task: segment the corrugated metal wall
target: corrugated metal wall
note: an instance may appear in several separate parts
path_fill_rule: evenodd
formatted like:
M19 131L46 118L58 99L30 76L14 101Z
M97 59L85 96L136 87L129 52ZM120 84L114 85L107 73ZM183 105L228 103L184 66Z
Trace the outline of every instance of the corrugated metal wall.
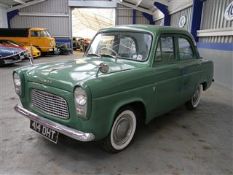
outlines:
M231 0L206 0L203 5L203 9L201 26L201 30L210 29L216 29L233 28L233 20L229 21L227 21L224 17L224 13L226 9L226 7L233 1ZM217 36L213 37L201 37L200 40L202 42L221 43L229 43L233 42L233 36Z
M53 36L66 37L71 37L70 22L70 16L69 18L70 13L70 9L68 6L68 0L47 0L47 1L34 5L24 8L20 9L20 12L33 13L40 13L40 14L44 13L48 14L51 13L55 14L57 13L67 15L67 16L58 17L52 16L20 16L18 15L14 17L11 21L11 27L13 28L28 27L43 27L48 28L48 29Z
M45 2L39 3L35 5L34 5L24 8L21 9L20 12L32 12L49 13L64 13L68 14L69 10L68 5L68 0L46 0Z
M132 13L132 9L128 9L130 8L124 6L120 4L117 5L116 14L116 25L132 24L132 18L133 14Z
M227 87L232 90L232 61L233 63L232 51L226 51L219 49L199 48L199 53L200 51L201 56L214 62L214 74L215 82L221 84L226 87ZM205 0L203 6L202 18L201 25L201 30L212 30L217 29L232 28L233 31L233 21L229 21L225 20L224 15L226 8L232 1L233 0ZM200 43L206 43L211 46L212 44L209 43L223 43L228 45L229 44L233 42L233 36L208 36L206 37L200 37L199 40ZM220 31L219 34L223 34Z
M155 25L163 26L164 24L164 18L163 18L159 20L157 20L155 21Z
M201 28L202 30L207 29L214 29L221 28L232 27L233 23L233 21L227 21L224 17L224 13L227 6L228 5L229 5L232 0L205 0L203 6L203 13L202 17Z
M6 28L7 26L7 16L6 9L0 6L0 28Z
M52 36L59 36L68 37L69 35L69 18L67 17L42 17L34 16L36 17L26 16L17 16L11 20L11 27L14 28L34 27L39 27L48 28L48 29Z
M186 23L184 27L183 28L189 31L191 31L191 27L192 15L192 7L191 7L184 9L171 15L171 26L179 27L179 21L181 16L186 16Z
M149 21L143 16L142 12L138 11L136 11L136 24L149 24Z
M232 43L233 41L233 36L211 36L213 37L209 36L211 37L200 37L199 42L210 43Z
M100 1L112 1L110 0L97 0ZM95 0L84 0L87 1L97 1ZM81 0L76 0L79 1Z
M133 11L132 9L127 7L120 4L117 5L116 14L116 25L123 25L132 24L133 22ZM149 21L143 16L141 12L137 11L136 12L136 24L149 24Z

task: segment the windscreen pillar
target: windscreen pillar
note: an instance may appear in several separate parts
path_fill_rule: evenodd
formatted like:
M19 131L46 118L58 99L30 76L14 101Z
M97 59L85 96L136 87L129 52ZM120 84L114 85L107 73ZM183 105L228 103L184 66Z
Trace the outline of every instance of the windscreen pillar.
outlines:
M168 6L163 4L159 2L154 2L154 6L160 10L164 15L164 26L170 26L170 21L171 17L169 13Z
M203 0L193 0L193 9L192 18L191 29L191 33L193 36L196 42L198 41L197 30L200 30L201 20L202 16Z

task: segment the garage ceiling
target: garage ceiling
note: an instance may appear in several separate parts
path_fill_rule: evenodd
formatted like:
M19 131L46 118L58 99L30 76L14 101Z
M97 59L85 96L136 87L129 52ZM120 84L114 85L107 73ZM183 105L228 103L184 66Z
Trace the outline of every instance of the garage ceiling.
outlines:
M8 12L19 9L29 6L34 5L45 1L47 0L0 0L0 5L2 5L6 7L7 8L7 12Z
M137 10L148 13L148 14L152 14L157 10L155 6L154 7L154 2L159 2L168 6L169 6L169 3L174 0L112 0L114 1L131 8L137 9ZM23 6L27 4L29 4L33 2L42 1L40 0L0 0L0 4L3 4L9 7L14 7L19 5ZM88 2L89 4L91 3L89 2ZM81 2L83 2L82 0Z
M121 4L131 8L137 9L137 10L148 13L149 14L153 14L157 9L154 5L155 2L158 2L163 4L169 6L169 3L173 0L120 0L120 2Z
M27 0L0 0L0 3L8 6L13 6L23 4L25 4Z

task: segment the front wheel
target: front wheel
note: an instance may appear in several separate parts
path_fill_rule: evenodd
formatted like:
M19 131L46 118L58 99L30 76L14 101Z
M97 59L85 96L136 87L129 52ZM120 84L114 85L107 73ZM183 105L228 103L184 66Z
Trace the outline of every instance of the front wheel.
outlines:
M116 117L112 126L110 133L105 139L102 144L103 147L106 151L114 153L122 151L124 149L130 144L134 137L136 129L137 123L136 115L133 109L126 109L125 110L121 110Z
M198 106L200 102L202 89L202 85L199 85L196 89L193 95L190 100L186 103L186 107L190 110L196 109Z

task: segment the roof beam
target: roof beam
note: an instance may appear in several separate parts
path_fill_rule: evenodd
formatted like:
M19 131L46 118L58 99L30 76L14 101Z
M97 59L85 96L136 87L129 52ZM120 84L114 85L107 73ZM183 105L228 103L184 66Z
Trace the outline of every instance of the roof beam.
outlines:
M141 4L142 0L138 0L136 6L137 7Z
M148 14L153 15L153 12L149 10L139 7L138 7L135 5L125 2L124 3L123 1L119 3L127 7L129 7L136 10L143 12Z
M92 1L76 0L69 0L68 2L68 6L74 7L78 7L82 8L86 7L87 8L116 8L116 4L117 4L115 0L109 1L101 1L101 2L97 0Z
M154 1L162 4L166 6L168 6L168 4L169 4L167 0L155 0L157 1Z
M69 15L64 13L47 13L33 12L29 13L31 12L19 12L19 14L18 12L19 16L31 16L46 17L69 17Z
M23 8L33 5L46 1L47 0L32 0L34 1L30 1L26 3L20 5L14 6L8 9L7 8L7 12L9 12Z
M24 4L26 3L22 0L12 0L15 2L20 4Z

